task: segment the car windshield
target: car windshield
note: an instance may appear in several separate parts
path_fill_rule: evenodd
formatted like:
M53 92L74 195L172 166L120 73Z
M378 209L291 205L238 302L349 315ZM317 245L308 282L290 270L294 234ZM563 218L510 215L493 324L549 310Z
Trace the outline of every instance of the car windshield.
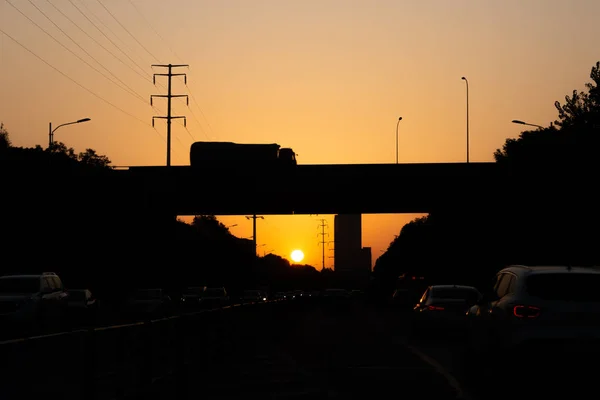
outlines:
M436 299L459 300L464 300L468 302L473 302L477 301L479 296L478 292L472 289L462 288L432 288L432 297Z
M546 300L573 301L581 301L600 302L600 292L598 289L600 286L600 274L574 273L567 273L550 273L536 274L528 276L526 282L526 290L531 295Z
M0 293L4 294L19 293L35 293L40 291L40 279L37 277L10 277L1 279L0 280Z

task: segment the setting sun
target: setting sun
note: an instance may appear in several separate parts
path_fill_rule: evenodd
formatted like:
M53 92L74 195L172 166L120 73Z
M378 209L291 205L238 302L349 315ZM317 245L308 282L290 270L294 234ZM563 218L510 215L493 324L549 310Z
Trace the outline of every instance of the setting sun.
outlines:
M297 262L301 262L304 258L304 253L300 250L297 249L297 250L292 251L291 256L292 261Z

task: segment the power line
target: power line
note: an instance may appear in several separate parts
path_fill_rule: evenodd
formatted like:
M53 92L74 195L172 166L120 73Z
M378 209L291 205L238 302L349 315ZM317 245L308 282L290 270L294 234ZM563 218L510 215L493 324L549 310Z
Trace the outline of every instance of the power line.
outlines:
M96 0L107 12L134 40L157 62L161 61L143 45L130 31L126 28L100 0Z
M8 0L5 2L16 10L28 20L37 27L48 36L57 43L72 54L81 61L115 85L128 93L133 95L137 98L138 97L134 94L128 90L120 85L101 71L92 65L57 39L51 34L30 18L17 7ZM145 101L139 97L139 100Z
M153 79L155 83L156 76L168 76L168 93L165 95L151 95L150 100L151 106L153 97L162 97L167 98L168 103L167 108L167 116L152 116L152 126L154 126L155 119L167 119L167 149L166 164L168 168L171 164L171 119L184 119L184 127L186 124L186 116L172 116L172 98L177 97L185 97L189 105L188 95L176 95L172 94L172 76L184 76L184 80L187 81L186 73L173 74L172 70L173 68L184 67L188 66L184 64L171 64L163 65L155 64L151 67L157 67L168 68L168 73L162 74L155 73Z
M150 28L163 42L169 49L174 56L181 62L182 62L181 58L177 55L173 49L148 20L134 3L132 0L129 0L129 2L141 17L147 24Z
M97 24L88 17L86 13L79 8L72 0L68 0L78 11L82 15L117 49L122 53L135 65L143 72L147 74L149 82L150 74L145 71L127 52L123 50L103 31L99 28ZM118 36L96 16L92 10L84 3L81 5L87 10L88 14L92 15L111 33L118 38Z
M193 101L196 105L197 106L200 113L206 122L207 125L213 136L217 136L214 133L213 129L205 115L196 98L194 94L191 90L186 83L186 86L191 96Z
M61 10L50 1L52 0L46 0L53 8L82 32L96 44L103 49L117 60L137 74L143 79L148 82L151 83L149 76L145 76L138 71L130 65L126 63L120 58L107 48L80 26L69 17Z
M204 137L205 135L208 139L209 137L204 130L201 123L197 117L193 110L189 105L189 102L188 104L188 109L192 115L192 116L196 122L197 122L200 129L204 135ZM190 90L190 89L187 85L188 84L185 85L188 90L188 91L192 97L193 98L194 98L193 94ZM191 134L190 132L190 136L192 136L192 138L195 142L195 140Z
M139 99L143 102L147 104L147 103L143 96L142 96L129 86L113 73L109 70L83 47L68 34L57 24L42 10L31 0L28 0L31 5L35 8L62 33L82 51L95 62L118 81L126 88L128 89L129 93L133 95Z
M107 100L90 89L75 80L57 68L28 48L22 44L17 40L7 33L0 28L0 32L10 39L25 50L56 71L80 87L99 99L125 114L135 119L148 126L152 127L151 125L139 118L131 114ZM158 133L159 132L155 130Z

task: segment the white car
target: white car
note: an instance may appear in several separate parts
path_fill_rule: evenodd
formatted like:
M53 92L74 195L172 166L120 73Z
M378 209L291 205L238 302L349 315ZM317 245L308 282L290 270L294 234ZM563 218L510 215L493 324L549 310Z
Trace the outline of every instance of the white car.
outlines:
M526 345L530 348L537 345L548 346L555 348L589 351L600 342L600 270L589 268L561 266L530 266L514 265L501 270L496 276L493 291L484 292L484 299L467 312L470 330L470 349L478 353L489 350L503 351L517 348L521 345Z

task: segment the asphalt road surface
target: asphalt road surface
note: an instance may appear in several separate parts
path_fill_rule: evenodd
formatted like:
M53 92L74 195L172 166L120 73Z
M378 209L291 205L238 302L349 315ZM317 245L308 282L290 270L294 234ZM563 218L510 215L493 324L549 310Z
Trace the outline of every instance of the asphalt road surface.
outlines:
M188 398L220 399L239 398L296 399L347 399L351 398L384 399L393 394L407 399L428 398L446 400L461 398L460 390L450 377L441 372L404 344L402 339L390 331L383 316L358 303L348 306L337 304L304 304L299 302L261 305L251 312L233 311L226 320L221 320L222 330L216 334L221 338L214 342L210 356L200 360L200 368L194 368L189 371Z
M465 358L464 335L450 335L447 330L434 331L428 338L412 333L409 313L365 305L360 301L344 304L288 301L240 306L207 312L181 319L177 318L126 327L101 329L94 333L78 331L0 346L3 362L0 375L0 399L24 399L38 397L69 399L90 398L103 399L233 399L246 398L291 399L376 399L397 396L404 399L479 400L548 398L553 399L587 398L597 391L596 365L599 353L584 345L580 352L568 351L558 345L534 348L479 360ZM48 351L53 351L60 357L47 357Z
M427 335L411 334L410 312L401 312L389 310L377 310L381 318L387 322L389 331L406 338L407 344L433 360L445 371L456 379L465 398L473 400L538 399L564 399L587 398L593 393L597 393L597 363L600 355L597 346L590 346L580 343L576 350L571 343L532 346L476 360L466 357L466 332L445 330L433 331Z

